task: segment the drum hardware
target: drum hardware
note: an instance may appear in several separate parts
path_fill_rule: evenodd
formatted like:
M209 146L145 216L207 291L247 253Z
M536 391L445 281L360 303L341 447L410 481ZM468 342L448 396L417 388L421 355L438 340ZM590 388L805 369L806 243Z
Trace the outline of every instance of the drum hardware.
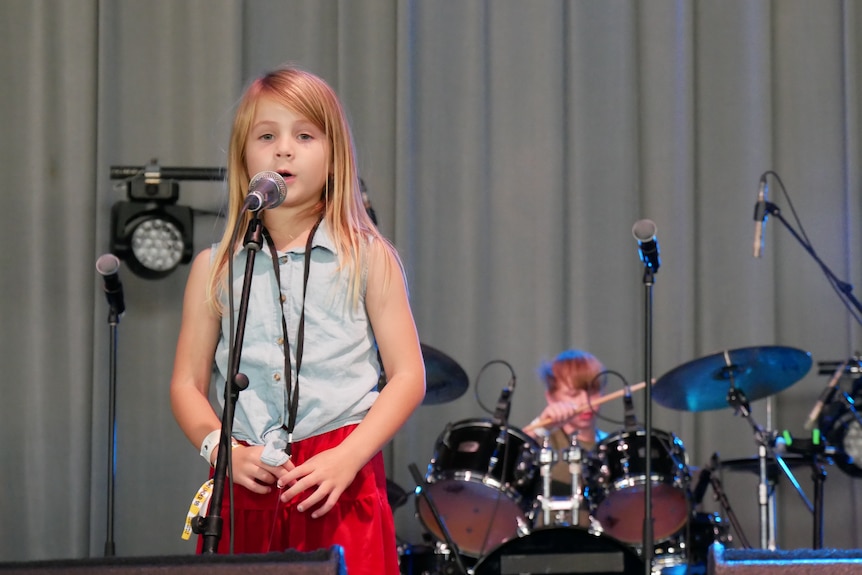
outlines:
M769 520L773 515L771 507L775 505L770 495L773 491L767 470L769 459L773 459L778 466L791 483L811 513L815 514L815 508L808 499L789 467L775 448L776 438L775 433L764 429L753 418L747 398L742 390L734 387L731 379L731 386L727 398L728 404L734 407L736 413L744 418L751 425L758 448L759 470L758 503L760 514L760 544L763 549L775 550L776 546L774 524ZM822 518L815 515L816 526L822 524ZM815 531L820 530L815 527Z
M437 526L445 541L458 568L458 572L464 575L468 573L466 567L461 559L458 547L452 538L450 533L431 496L427 491L425 482L416 465L412 462L408 467L417 485L416 489L417 499L423 500L433 516Z
M398 546L397 550L398 554L399 570L402 575L454 575L460 572L452 550L448 548L446 544L441 542L437 542L433 544L403 544ZM474 563L467 561L462 556L461 560L465 562L469 574L469 569Z
M550 445L550 438L549 434L543 434L542 447L539 453L539 462L543 488L540 499L544 526L559 525L577 525L583 494L583 490L581 486L581 470L583 459L583 451L578 442L576 434L572 436L570 445L562 451L562 458L568 465L571 478L571 497L556 497L552 495L551 467L560 459L557 453Z
M835 360L829 361L817 361L819 375L833 375L843 364L843 376L851 376L855 378L862 376L862 354L856 352L851 360L839 361Z
M760 510L761 547L775 549L774 524L769 518L774 516L767 474L767 459L774 459L794 485L797 491L812 511L812 507L787 466L773 448L774 435L757 424L752 418L748 402L767 397L787 388L805 376L812 364L810 353L793 348L776 346L761 346L724 351L680 365L658 379L654 389L655 401L669 408L690 411L702 411L719 409L730 406L751 424L758 447L759 472L758 503Z
M861 370L857 354L856 359L845 362L845 368L844 373L856 374L856 378L850 387L849 392L842 387L837 390L836 399L827 402L819 416L816 427L829 445L835 448L835 452L831 456L836 465L844 472L852 477L862 477L862 417L855 406L862 394L862 379L858 375Z
M668 539L655 545L653 555L654 559L652 569L653 575L685 575L702 572L706 573L709 547L716 542L728 545L733 542L726 525L719 514L715 513L696 512L692 514L685 527Z
M718 453L714 453L711 458L710 463L703 468L693 495L693 507L700 504L705 493L706 487L705 483L709 483L712 488L715 499L719 504L730 522L734 530L742 544L743 548L749 549L750 545L738 519L733 510L728 499L718 472L723 468L725 464L721 462Z

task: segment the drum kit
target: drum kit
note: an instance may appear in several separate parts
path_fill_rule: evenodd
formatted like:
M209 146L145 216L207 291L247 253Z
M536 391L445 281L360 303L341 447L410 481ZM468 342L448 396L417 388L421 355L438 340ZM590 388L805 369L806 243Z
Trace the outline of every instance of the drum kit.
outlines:
M757 457L717 462L717 454L694 483L682 440L670 432L652 429L649 480L646 475L645 430L628 426L599 440L593 450L585 450L574 437L567 447L554 449L547 437L536 438L498 418L465 420L449 423L438 437L425 475L411 464L415 484L415 514L424 531L427 545L399 545L400 568L403 575L530 573L643 573L645 490L650 488L653 529L652 574L705 573L709 546L714 543L734 544L730 528L721 514L697 511L708 483L742 546L749 547L720 484L716 469L758 473L763 481L775 481L779 466L787 475L791 466L820 464L829 452L823 445L792 453L776 449L776 435L761 428L752 418L747 402L772 396L803 378L812 366L811 354L791 347L765 346L726 351L683 364L654 381L651 396L656 403L672 409L697 412L731 407L748 420L761 447ZM467 373L444 353L424 344L427 383L426 404L446 403L460 397L468 387ZM551 490L551 466L566 462L572 493L562 497ZM862 437L862 421L853 409L851 421L828 400L822 417L831 422L843 419L844 428L855 425ZM389 496L393 509L406 504L410 494L390 481ZM862 372L858 359L840 365L842 375ZM851 411L854 400L846 394Z

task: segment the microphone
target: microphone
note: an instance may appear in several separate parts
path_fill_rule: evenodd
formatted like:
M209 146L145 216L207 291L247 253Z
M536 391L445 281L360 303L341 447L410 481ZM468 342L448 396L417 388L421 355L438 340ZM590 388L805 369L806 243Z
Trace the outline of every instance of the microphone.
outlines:
M494 415L494 421L496 425L501 425L508 421L511 405L511 400L512 388L506 386L501 392Z
M845 360L836 370L829 382L822 392L811 411L804 425L804 430L809 431L813 429L819 417L824 406L831 401L832 396L849 360Z
M640 259L652 272L656 272L659 268L660 264L659 248L656 237L656 224L652 221L647 219L643 219L636 222L632 229L633 235L638 242Z
M768 195L768 186L766 174L761 177L760 181L757 199L754 210L755 231L753 245L753 257L760 258L764 245L764 241L763 232L767 217L766 206Z
M108 303L113 313L120 317L124 313L125 309L123 290L122 284L119 277L120 260L113 254L107 253L102 255L97 259L96 266L97 272L104 277L104 289Z
M269 171L263 171L255 175L250 181L248 194L245 199L243 209L253 212L277 207L285 200L287 192L287 186L282 176L275 172Z
M625 392L623 397L624 407L624 424L627 431L635 430L637 426L637 422L634 410L630 388L627 384L625 387Z

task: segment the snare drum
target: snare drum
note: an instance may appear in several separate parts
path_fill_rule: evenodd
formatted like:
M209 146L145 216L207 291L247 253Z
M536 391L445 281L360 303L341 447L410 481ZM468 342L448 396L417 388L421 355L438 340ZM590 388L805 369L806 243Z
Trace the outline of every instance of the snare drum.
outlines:
M489 420L466 420L449 424L437 440L426 478L426 490L442 518L450 535L462 554L477 557L529 528L532 522L540 480L537 464L539 447L531 438L518 429L511 427L504 428ZM432 513L423 497L416 497L417 513L424 526L439 540L446 540Z
M617 432L600 442L587 468L587 495L593 515L601 525L604 532L626 543L638 544L643 542L644 506L644 491L647 484L646 467L645 430ZM684 526L689 516L689 507L686 489L690 479L682 441L669 432L653 430L651 441L651 493L654 541L661 541L670 537Z

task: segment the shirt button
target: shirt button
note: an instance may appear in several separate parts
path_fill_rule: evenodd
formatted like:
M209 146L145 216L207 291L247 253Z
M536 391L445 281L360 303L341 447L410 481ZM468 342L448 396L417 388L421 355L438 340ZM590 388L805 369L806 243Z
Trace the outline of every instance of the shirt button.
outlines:
M287 256L280 256L279 259L279 263L281 264L285 264L287 261Z
M275 373L273 376L274 380L276 381L280 381L281 379L281 374L279 373Z
M281 302L284 303L286 300L286 296L283 294L281 294L280 297Z
M280 337L276 339L278 345L282 345L284 344L284 340L283 337Z

